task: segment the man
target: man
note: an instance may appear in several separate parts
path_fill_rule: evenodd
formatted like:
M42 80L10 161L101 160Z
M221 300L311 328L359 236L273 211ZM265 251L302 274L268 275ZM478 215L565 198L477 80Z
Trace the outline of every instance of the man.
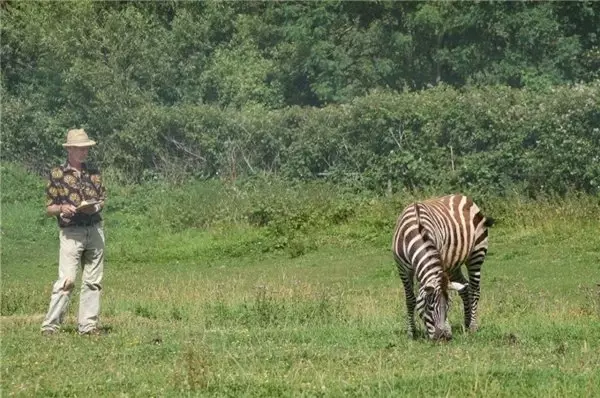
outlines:
M58 332L68 307L69 300L75 284L78 268L82 267L82 281L78 319L78 332L83 335L96 335L100 332L98 326L103 273L103 267L105 240L100 212L104 208L105 192L99 171L87 167L85 162L89 148L97 143L90 139L83 129L68 130L65 146L67 153L67 162L51 170L46 190L46 215L56 217L60 228L59 277L53 286L49 309L42 325L42 334L49 335Z

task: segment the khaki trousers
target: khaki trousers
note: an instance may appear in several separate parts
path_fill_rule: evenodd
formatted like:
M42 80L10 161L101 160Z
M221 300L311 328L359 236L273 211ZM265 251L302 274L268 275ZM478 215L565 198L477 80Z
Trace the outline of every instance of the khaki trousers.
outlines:
M90 226L76 226L61 228L60 235L59 273L58 280L54 283L49 308L47 314L42 325L42 330L58 330L66 313L77 275L78 269L82 267L82 279L78 319L78 329L81 334L97 328L100 310L100 301L102 286L105 241L102 223Z

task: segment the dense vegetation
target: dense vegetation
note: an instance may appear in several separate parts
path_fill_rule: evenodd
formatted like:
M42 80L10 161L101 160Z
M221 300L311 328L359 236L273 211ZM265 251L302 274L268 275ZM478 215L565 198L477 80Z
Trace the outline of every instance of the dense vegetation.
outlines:
M7 160L20 162L39 173L64 156L60 145L68 127L83 126L100 142L94 159L115 178L130 183L162 178L178 181L191 177L205 179L276 174L288 180L326 179L362 190L397 191L418 189L453 190L498 194L514 191L532 196L576 190L596 194L600 186L600 85L600 5L594 2L230 2L21 2L8 0L1 3L2 33L2 157Z

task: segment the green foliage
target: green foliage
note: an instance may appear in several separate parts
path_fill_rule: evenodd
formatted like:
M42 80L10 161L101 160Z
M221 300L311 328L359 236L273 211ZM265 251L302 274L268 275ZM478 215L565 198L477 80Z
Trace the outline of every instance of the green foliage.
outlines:
M132 115L125 129L95 149L98 161L114 169L116 177L123 181L137 182L159 178L174 182L218 177L233 181L241 177L274 173L285 179L309 181L322 178L360 190L369 189L377 192L430 189L500 194L515 190L525 194L564 193L573 189L594 194L599 188L598 150L600 141L598 104L600 86L596 84L553 88L549 90L517 90L504 87L474 88L458 91L445 86L423 92L402 94L373 93L348 105L314 109L292 108L268 111L258 106L239 111L219 109L211 106L147 107Z
M115 103L125 113L140 100L169 105L180 103L194 104L207 103L238 106L254 101L272 107L287 105L318 105L347 102L374 89L422 89L442 82L459 87L466 83L505 84L518 87L587 81L597 78L598 23L600 18L597 5L585 1L566 5L561 2L508 4L489 2L468 3L392 2L295 2L255 4L211 1L196 3L170 1L155 5L138 2L99 2L77 1L57 6L23 2L9 2L1 9L3 22L3 82L11 93L35 99L36 105L68 113L77 122L94 123L104 120ZM98 115L89 115L91 104L102 109Z
M443 86L427 91L399 95L377 92L354 100L351 104L320 109L292 108L269 111L259 105L242 110L224 110L211 106L147 106L129 114L129 119L120 131L104 136L90 133L101 142L92 152L93 161L105 166L121 182L138 182L159 179L180 183L189 179L221 178L234 181L241 177L273 172L285 179L308 181L321 178L355 188L377 191L427 189L502 194L513 189L525 194L564 193L572 189L595 194L600 186L599 152L600 142L599 83L569 87L556 87L546 90L517 90L504 87L472 88L459 91ZM39 146L28 146L30 141L20 133L31 125L23 125L5 137L3 145L9 149L5 159L23 162L45 174L50 160L60 161L61 137ZM25 158L17 157L21 153L27 153ZM28 156L37 158L30 163Z
M2 151L4 160L20 162L42 175L50 165L65 158L60 144L68 127L85 127L100 144L93 153L94 160L121 182L223 178L228 180L270 172L291 180L325 179L345 184L357 190L393 191L434 189L502 193L513 189L531 195L579 190L590 193L598 192L598 57L600 14L596 3L392 2L157 2L99 2L79 1L58 4L7 1L0 9L2 20L1 73Z

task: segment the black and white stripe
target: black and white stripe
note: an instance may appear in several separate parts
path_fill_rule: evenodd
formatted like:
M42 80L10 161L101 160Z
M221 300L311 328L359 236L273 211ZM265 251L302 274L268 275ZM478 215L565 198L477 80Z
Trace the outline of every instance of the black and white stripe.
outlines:
M484 217L477 205L469 198L463 195L455 194L412 204L405 208L398 220L393 237L392 249L405 290L407 309L408 334L412 337L415 331L414 314L415 308L424 322L428 337L435 339L448 339L452 336L447 314L449 303L449 290L458 290L464 305L464 321L467 328L474 332L477 328L477 310L480 293L480 271L488 249L488 233L487 228L493 221ZM418 294L415 298L413 283L416 275L419 286ZM468 280L462 275L461 264L466 264Z

